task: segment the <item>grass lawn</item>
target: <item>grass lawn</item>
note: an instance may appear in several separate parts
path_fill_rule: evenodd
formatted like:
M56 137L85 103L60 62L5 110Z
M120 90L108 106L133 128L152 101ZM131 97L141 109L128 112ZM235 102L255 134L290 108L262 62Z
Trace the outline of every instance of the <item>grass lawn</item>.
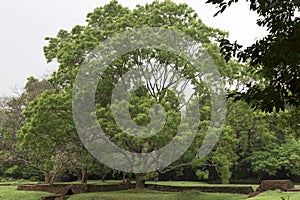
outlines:
M4 181L0 182L0 186L3 185L15 185L32 184L36 184L39 182L28 181L30 180L16 180L14 181ZM106 185L121 183L123 182L120 180L107 180L104 182L100 180L88 180L88 184ZM81 184L80 181L75 181L73 182L56 182L53 184Z
M0 185L14 185L29 184L37 184L37 182L33 182L28 180L16 180L14 181L0 181Z
M122 180L107 180L103 182L104 181L98 180L88 180L87 184L88 183L89 184L104 185L108 185L122 183ZM76 181L72 182L56 182L53 184L81 184L81 182L79 181Z
M41 197L46 196L52 196L55 194L43 192L42 192L20 191L16 190L16 186L0 186L0 199L7 200L39 200Z
M200 200L198 199L205 200L239 200L246 199L248 195L231 194L209 193L204 193L197 191L175 192L162 192L144 189L145 190L131 190L112 192L90 193L83 194L71 196L68 200L99 200L97 199L106 200L158 200L156 199L163 200Z
M298 192L282 192L277 190L275 191L267 191L263 193L262 193L255 197L250 199L251 200L299 200L300 198L300 193Z
M164 192L154 191L145 189L140 191L132 190L113 192L91 193L81 194L72 196L68 199L73 200L95 200L99 199L104 200L158 200L156 199L165 200L224 200L244 200L248 199L246 195L233 194L217 193L203 193L198 191L174 192ZM255 197L251 198L251 200L300 200L300 193L289 193L278 191L267 191Z
M202 182L183 181L161 181L155 182L151 181L147 181L146 184L152 184L168 186L250 186L255 190L260 185L255 185L237 184L210 184Z

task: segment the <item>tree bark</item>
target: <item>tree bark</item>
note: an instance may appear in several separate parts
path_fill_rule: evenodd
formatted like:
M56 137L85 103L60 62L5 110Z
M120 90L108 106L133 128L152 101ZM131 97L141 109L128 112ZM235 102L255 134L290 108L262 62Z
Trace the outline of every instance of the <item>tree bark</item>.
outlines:
M48 183L49 185L50 181L50 173L47 171L43 172L45 173L45 177L44 180L45 178L45 183Z
M52 185L56 180L57 176L58 176L61 169L62 168L60 168L56 170L50 180L50 185Z
M81 171L82 171L81 175L82 175L81 179L81 183L83 184L87 183L87 175L86 168L84 167L83 166Z
M125 182L126 177L124 172L122 172L122 179L123 185Z
M145 174L143 173L139 173L135 174L136 185L136 189L140 189L145 188L145 176L144 178Z
M81 181L82 177L81 173L82 173L80 168L76 170L78 171L76 172L77 174L77 181Z
M105 183L106 175L108 174L104 173L106 174L102 175L102 179L101 177L103 183L104 181Z

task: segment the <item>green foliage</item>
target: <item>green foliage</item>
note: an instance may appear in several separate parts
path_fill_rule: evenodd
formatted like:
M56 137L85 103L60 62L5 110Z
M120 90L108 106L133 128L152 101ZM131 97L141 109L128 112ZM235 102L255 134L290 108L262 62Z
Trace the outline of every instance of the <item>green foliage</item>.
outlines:
M299 164L300 158L300 141L297 139L291 137L287 137L285 142L281 145L279 149L278 156L279 166L284 169L285 169L287 174L296 175L296 176L300 176L300 162Z
M20 173L19 166L15 165L9 168L5 171L5 175L8 176L12 177L16 179L20 177Z
M122 32L129 29L142 27L146 26L151 27L167 27L185 33L197 41L200 41L207 50L214 57L220 68L224 67L224 63L218 53L219 50L216 44L211 42L225 37L226 33L214 28L208 27L202 23L195 12L185 4L176 4L171 1L155 1L144 6L138 6L132 11L122 6L116 1L111 1L110 3L102 7L96 9L87 15L87 20L88 24L86 27L76 26L69 32L61 29L55 38L46 38L48 45L44 47L44 52L48 62L50 62L55 59L59 62L60 66L57 72L53 75L52 80L58 84L65 87L72 86L77 72L78 67L82 64L89 52L97 46L101 42L115 34ZM125 61L128 57L124 55L122 60L115 61L115 66L110 66L119 69L111 73L110 71L107 75L111 76L118 71L124 73L127 67L116 63ZM106 85L99 84L107 90L112 88L108 84L113 84L113 82L105 82ZM167 54L169 63L175 62L173 59L178 59L178 56L173 58ZM156 55L157 59L160 55L163 60L163 54ZM102 98L106 98L103 94ZM138 50L133 53L138 53Z
M299 145L298 147L299 141L295 136L298 129L291 129L289 125L295 126L294 121L287 121L286 118L292 110L288 110L277 113L265 113L259 110L253 111L246 103L240 101L231 105L231 114L228 115L227 120L227 124L230 124L236 134L239 141L237 152L239 158L238 161L232 170L236 172L235 176L247 177L247 174L253 173L253 172L259 176L265 177L271 175L276 176L278 172L283 170L286 177L297 176L299 167L294 161L299 160ZM240 169L248 169L244 170L240 171ZM298 117L296 117L296 124Z
M49 149L58 148L66 148L65 144L68 142L66 137L61 137L67 133L74 132L74 126L72 126L72 116L70 112L66 112L71 110L71 97L67 94L52 94L49 92L45 92L34 100L26 109L24 113L25 117L25 121L23 126L18 136L22 139L21 147L28 151L35 152L39 152L39 154L35 154L31 156L38 156L50 158L56 151L49 151Z
M236 94L236 99L243 99L254 106L259 107L265 111L272 112L275 106L276 111L284 110L286 104L299 106L300 94L299 90L300 64L299 50L300 44L299 40L300 28L300 19L297 13L300 9L299 1L273 1L247 0L250 10L254 11L258 14L257 25L267 28L268 32L264 38L257 40L254 44L242 50L242 46L237 44L237 41L233 43L226 39L222 40L220 45L227 61L232 57L236 57L241 61L250 61L250 70L255 74L259 74L262 78L260 82L249 82L247 86L248 89L243 92L238 91ZM240 0L207 0L207 3L215 4L220 9L216 14L222 13L225 10L232 4Z
M285 135L280 135L276 137L275 133L272 135L267 135L266 134L267 138L261 138L266 142L260 148L256 147L252 152L251 156L249 158L252 164L254 172L265 172L270 175L275 175L280 170L284 169L286 174L286 175L290 176L295 175L299 176L299 167L298 162L300 161L299 152L300 151L299 140L291 136L289 132L285 132ZM276 132L282 131L278 126ZM280 117L281 112L278 116Z
M197 177L201 180L204 179L205 180L209 179L209 171L205 170L206 171L201 170L197 170L196 173Z
M288 135L295 136L293 137L300 138L300 108L298 107L289 107L289 108L284 111L285 112L280 112L277 119L278 119L278 126L280 129L281 130Z
M73 122L71 111L71 99L68 93L59 93L57 94L52 92L46 91L34 99L29 106L27 106L24 112L25 120L23 125L19 132L18 137L21 139L20 148L28 153L30 165L34 166L48 173L53 170L58 170L70 160L69 156L74 148L73 144L71 142L78 139Z
M42 181L44 177L43 178L43 173L39 170L27 166L21 165L14 165L6 169L3 175L5 176L3 177L9 177L15 179L15 180L20 179L24 179L32 181Z

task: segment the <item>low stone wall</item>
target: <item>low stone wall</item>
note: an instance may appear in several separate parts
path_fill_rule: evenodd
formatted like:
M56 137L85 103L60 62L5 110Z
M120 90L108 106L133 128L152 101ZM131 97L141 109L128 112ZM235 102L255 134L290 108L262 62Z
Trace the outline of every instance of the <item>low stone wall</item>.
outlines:
M135 184L122 184L106 185L101 185L87 184L88 188L87 192L102 192L117 191L131 189L135 188Z
M290 180L263 180L260 185L257 189L256 191L261 192L269 190L274 190L278 189L282 191L287 191L289 189L293 188L294 186L293 182Z
M255 196L265 191L272 190L276 190L278 189L282 191L287 191L292 188L294 188L294 185L292 181L290 180L263 180L260 185L256 190L256 191L250 194L249 195L248 197L250 198Z
M149 189L161 191L172 192L178 192L188 190L197 190L203 192L225 193L247 194L249 194L255 191L253 189L251 186L195 186L191 187L187 186L170 186L154 185L150 184L145 186Z
M35 185L19 185L17 188L17 190L36 191L41 191L53 193L57 194L68 195L86 193L88 190L88 188L86 184L56 184L52 185L42 184L39 184Z
M49 185L43 184L41 185L21 185L17 187L17 190L37 191L41 191L53 193L63 195L68 195L84 193L89 192L100 192L117 191L131 189L135 188L135 184L120 184L106 185L84 184L59 184ZM249 194L255 192L251 186L197 186L191 187L185 186L179 187L181 186L168 186L158 185L146 184L146 188L153 190L163 191L170 192L177 192L189 190L196 190L204 192L226 193Z
M53 193L57 194L66 195L79 194L89 192L100 192L115 191L131 189L135 188L135 184L119 184L105 185L85 184L55 184L51 185L45 184L38 184L34 185L19 185L16 190L36 191L41 191Z

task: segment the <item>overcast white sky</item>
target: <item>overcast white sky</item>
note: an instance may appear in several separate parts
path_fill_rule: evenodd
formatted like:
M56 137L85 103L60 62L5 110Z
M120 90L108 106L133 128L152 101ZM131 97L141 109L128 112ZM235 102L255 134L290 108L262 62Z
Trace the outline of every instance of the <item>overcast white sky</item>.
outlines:
M41 78L55 69L56 63L47 64L43 54L43 46L47 44L44 39L47 36L55 36L60 29L65 29L69 30L74 26L78 24L84 25L87 12L92 12L94 8L107 4L111 0L1 0L0 3L0 54L1 62L0 67L1 71L0 76L0 96L8 96L12 95L16 88L23 88L26 82L26 78L30 76ZM255 24L257 16L255 13L249 11L248 5L242 2L235 5L217 17L212 17L217 10L214 6L204 4L205 0L174 0L175 2L186 3L195 10L206 25L219 28L230 32L230 39L237 40L244 45L249 45L253 43L255 39L263 36L266 32ZM123 5L132 8L137 4L144 4L147 2L152 2L152 0L118 0Z

